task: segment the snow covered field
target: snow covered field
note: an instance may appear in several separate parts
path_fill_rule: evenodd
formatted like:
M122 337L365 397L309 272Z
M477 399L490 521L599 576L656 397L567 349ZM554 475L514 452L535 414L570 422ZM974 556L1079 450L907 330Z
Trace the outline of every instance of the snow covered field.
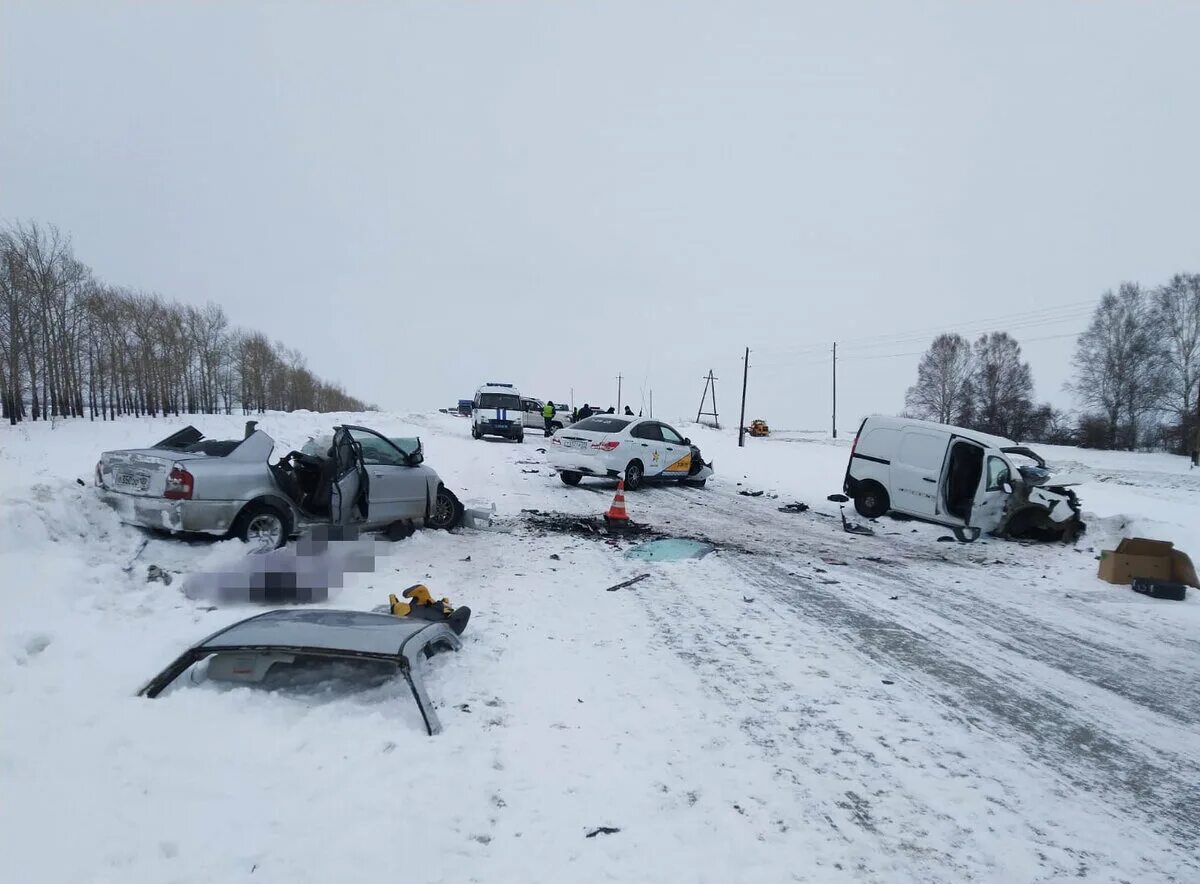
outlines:
M532 433L523 444L470 440L468 422L452 416L364 414L352 422L424 439L428 462L464 500L496 503L498 531L423 532L386 548L375 574L355 575L329 604L366 610L418 580L475 612L460 653L433 658L427 683L446 730L427 738L410 697L391 685L362 695L313 699L195 686L149 702L133 693L187 644L253 612L248 606L211 609L144 577L151 563L181 574L237 553L237 544L144 540L96 501L89 483L100 450L152 443L187 421L140 420L0 427L0 849L7 880L24 882L579 881L746 882L805 881L1200 881L1200 592L1181 603L1151 600L1097 580L1095 554L1124 534L1163 537L1200 556L1200 477L1179 457L1040 448L1054 466L1078 474L1089 530L1075 547L938 543L939 528L884 519L875 538L843 534L828 493L839 491L850 441L787 432L737 448L735 434L681 425L717 466L708 489L654 488L627 495L633 519L716 542L721 550L699 561L636 563L601 541L531 529L522 509L600 514L610 503L610 482L567 488L550 471ZM349 416L300 413L261 418L281 454ZM198 417L195 424L210 437L241 435L242 417ZM618 593L603 588L646 571L652 577ZM811 504L808 514L779 513L793 499Z

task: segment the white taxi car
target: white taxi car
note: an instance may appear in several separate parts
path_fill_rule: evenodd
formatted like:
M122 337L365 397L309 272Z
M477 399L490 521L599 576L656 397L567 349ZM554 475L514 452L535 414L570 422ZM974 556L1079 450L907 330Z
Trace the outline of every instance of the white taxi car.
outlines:
M636 490L644 481L671 480L702 487L713 472L712 465L704 461L698 448L669 425L650 418L638 418L612 414L602 414L587 418L559 431L551 438L547 458L558 471L563 483L576 486L584 476L611 478L623 477L627 490Z

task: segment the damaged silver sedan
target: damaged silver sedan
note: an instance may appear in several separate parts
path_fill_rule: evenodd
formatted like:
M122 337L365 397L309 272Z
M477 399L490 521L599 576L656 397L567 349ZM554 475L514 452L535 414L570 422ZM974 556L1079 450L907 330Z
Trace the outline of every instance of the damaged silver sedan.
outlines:
M419 438L390 439L369 428L346 425L271 464L274 440L251 422L241 440L210 440L190 426L146 448L105 452L96 467L95 483L101 496L128 523L171 532L235 536L258 545L277 547L308 528L325 524L379 530L395 525L450 529L460 523L464 508L425 461Z
M340 610L287 609L270 611L230 625L193 645L138 691L139 697L156 698L189 670L191 682L211 682L276 689L339 682L372 687L399 676L406 682L421 713L428 735L435 735L442 729L421 677L420 660L444 649L459 650L462 642L448 623L367 612Z

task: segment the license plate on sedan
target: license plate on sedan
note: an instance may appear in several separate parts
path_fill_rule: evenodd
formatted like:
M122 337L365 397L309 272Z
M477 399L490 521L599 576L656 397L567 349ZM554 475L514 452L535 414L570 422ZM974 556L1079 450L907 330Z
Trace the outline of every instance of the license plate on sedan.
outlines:
M143 491L147 489L149 482L149 478L147 474L128 472L118 472L115 477L115 481L117 485Z
M587 448L588 443L585 439L567 438L563 440L564 446L568 448L579 449Z

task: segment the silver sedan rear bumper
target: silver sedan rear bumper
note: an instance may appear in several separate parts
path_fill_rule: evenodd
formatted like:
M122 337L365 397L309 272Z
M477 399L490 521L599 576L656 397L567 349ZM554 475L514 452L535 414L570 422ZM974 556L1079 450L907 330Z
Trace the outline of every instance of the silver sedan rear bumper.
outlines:
M123 522L143 527L174 532L190 532L223 535L231 529L243 503L235 501L174 500L128 494L103 488L98 492L102 500L114 509Z

